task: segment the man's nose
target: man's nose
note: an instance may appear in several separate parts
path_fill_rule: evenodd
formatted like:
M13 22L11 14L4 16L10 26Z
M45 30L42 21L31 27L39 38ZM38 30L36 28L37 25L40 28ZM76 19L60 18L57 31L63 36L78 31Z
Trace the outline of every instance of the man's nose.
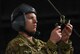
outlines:
M36 23L38 22L37 19L33 19L33 22Z

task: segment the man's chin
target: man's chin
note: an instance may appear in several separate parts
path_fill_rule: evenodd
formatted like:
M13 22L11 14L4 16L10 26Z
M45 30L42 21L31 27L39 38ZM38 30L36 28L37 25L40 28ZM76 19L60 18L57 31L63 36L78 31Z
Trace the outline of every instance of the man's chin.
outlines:
M29 31L27 30L29 32L34 33L38 30L34 29Z
M37 30L32 31L35 33L36 31Z
M36 29L33 29L33 32L36 32Z

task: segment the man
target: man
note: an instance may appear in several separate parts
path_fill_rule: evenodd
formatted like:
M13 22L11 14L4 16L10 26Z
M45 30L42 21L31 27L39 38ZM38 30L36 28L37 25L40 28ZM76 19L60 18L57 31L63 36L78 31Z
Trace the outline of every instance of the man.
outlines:
M13 29L14 29L19 32L19 36L18 34L17 37L16 37L11 41L10 42L8 45L8 46L5 53L8 54L74 54L72 53L73 51L72 44L70 40L69 41L70 34L71 36L73 26L69 23L66 24L64 29L61 31L61 26L57 26L52 30L49 40L46 42L44 42L38 39L35 39L33 36L36 34L37 30L36 31L37 25L37 21L36 12L34 8L33 7L26 4L23 4L21 5L14 10L11 16L11 20Z

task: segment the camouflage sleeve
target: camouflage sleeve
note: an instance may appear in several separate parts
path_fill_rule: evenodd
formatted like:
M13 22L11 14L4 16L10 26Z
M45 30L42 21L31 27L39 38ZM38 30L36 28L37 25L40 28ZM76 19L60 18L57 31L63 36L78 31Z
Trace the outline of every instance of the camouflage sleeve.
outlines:
M8 48L7 46L5 54L32 54L30 47L27 46L22 44L15 45L13 44L8 44Z
M62 42L64 41L60 41L58 44L58 48L62 54L73 54L73 50L72 43L69 39L69 42L67 43Z
M49 39L47 42L40 41L44 44L44 47L43 48L44 50L43 51L46 51L47 53L46 54L57 54L57 45L51 42ZM45 53L44 54L45 54Z
M46 44L47 47L53 51L56 51L57 49L57 45L53 43L52 43L49 39Z
M47 52L47 54L59 54L57 53L66 54L73 54L73 50L72 43L70 40L68 43L65 43L61 41L57 44L52 43L49 39L45 44L44 46L46 47L44 51L46 50Z

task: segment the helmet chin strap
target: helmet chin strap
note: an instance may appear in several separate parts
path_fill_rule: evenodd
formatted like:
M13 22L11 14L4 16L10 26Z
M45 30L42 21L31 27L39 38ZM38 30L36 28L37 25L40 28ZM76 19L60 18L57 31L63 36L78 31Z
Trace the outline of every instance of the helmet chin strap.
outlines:
M34 36L36 32L30 32L26 30L24 32L29 36Z
M30 32L26 30L24 31L28 36L32 36L35 37L40 35L40 32L38 31L34 32Z

